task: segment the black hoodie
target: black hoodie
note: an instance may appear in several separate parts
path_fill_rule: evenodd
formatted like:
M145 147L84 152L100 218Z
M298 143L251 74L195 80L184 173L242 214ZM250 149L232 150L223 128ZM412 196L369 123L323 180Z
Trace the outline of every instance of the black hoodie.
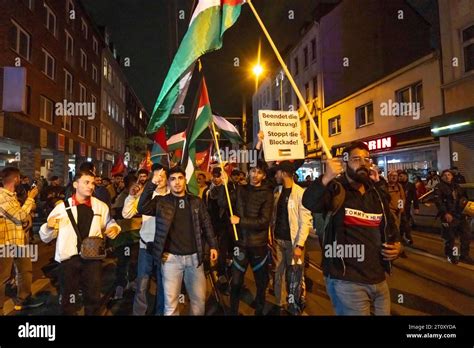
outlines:
M400 240L399 233L389 209L389 196L383 189L384 182L380 182L375 184L369 183L363 196L357 189L352 187L344 176L340 179L336 179L339 184L333 180L326 186L322 185L320 179L315 180L305 191L302 202L305 207L314 213L322 213L324 217L330 211L334 210L334 197L344 190L344 202L329 224L325 233L323 249L323 272L325 276L355 282L370 284L376 284L385 280L385 272L391 273L391 265L389 261L384 261L381 252L383 243L387 242L392 243ZM344 252L341 256L336 252L339 248L343 248ZM350 256L348 250L354 251Z
M242 247L258 247L267 245L268 241L268 234L272 211L273 211L273 193L270 186L263 184L258 187L247 185L237 186L237 205L235 214L241 219L237 226L239 239L236 244Z

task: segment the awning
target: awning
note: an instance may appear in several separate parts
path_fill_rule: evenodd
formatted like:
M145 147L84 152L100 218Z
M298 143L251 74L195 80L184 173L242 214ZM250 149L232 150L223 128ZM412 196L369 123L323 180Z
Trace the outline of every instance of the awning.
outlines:
M439 116L431 118L431 134L436 137L459 133L471 130L474 130L474 107L465 109L446 114Z

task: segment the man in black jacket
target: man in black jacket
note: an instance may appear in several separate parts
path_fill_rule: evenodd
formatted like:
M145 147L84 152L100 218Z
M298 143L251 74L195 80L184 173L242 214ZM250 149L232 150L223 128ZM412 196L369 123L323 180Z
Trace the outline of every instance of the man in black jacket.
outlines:
M399 233L389 209L389 198L387 193L383 191L383 183L379 179L377 171L370 168L369 148L362 142L355 142L344 149L343 156L344 164L337 158L326 161L326 173L320 178L315 180L306 190L303 196L303 205L314 213L322 213L328 224L322 234L323 260L322 264L327 290L337 315L370 315L372 306L376 315L390 315L390 295L385 273L391 271L391 261L397 258L401 250L399 239Z
M210 247L210 257L212 262L217 261L217 244L210 218L205 205L199 198L186 192L186 175L183 169L177 166L169 169L168 180L171 193L163 196L152 196L161 175L161 171L156 171L151 181L146 184L138 203L138 214L156 216L156 230L152 254L157 264L161 264L161 271L164 294L164 315L179 315L178 305L181 297L181 286L183 278L190 301L190 315L205 315L206 280L203 266L204 252L204 244L206 240Z
M453 251L456 234L460 235L461 251L460 260L468 263L472 263L472 259L469 255L471 236L467 216L462 214L467 201L466 193L454 180L454 173L450 170L443 170L441 177L441 181L435 188L435 200L442 223L442 231L445 242L445 254L449 263L458 264L458 253Z
M234 249L231 288L231 314L238 315L239 301L245 273L249 263L252 268L256 284L255 315L263 315L265 300L266 290L269 278L267 264L269 260L268 245L268 236L273 204L273 194L271 188L263 184L266 174L266 163L258 161L257 165L250 170L250 184L237 187L237 198L235 215L230 217L231 223L237 225L239 238Z
M398 174L398 181L401 185L404 190L406 198L403 211L401 215L400 234L402 241L409 245L413 245L413 240L411 234L411 228L410 224L412 219L411 214L411 208L413 204L415 214L419 214L419 204L418 199L416 193L416 189L415 184L408 181L408 175L406 171L403 171Z

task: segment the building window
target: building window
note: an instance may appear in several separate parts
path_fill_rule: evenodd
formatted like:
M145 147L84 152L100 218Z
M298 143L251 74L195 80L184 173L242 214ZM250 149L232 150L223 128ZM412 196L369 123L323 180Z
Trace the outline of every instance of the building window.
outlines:
M42 96L40 98L40 120L47 123L52 124L53 122L53 102L47 98L46 98Z
M373 104L372 102L365 105L356 108L356 126L357 128L371 124L374 122L373 108Z
M310 96L309 83L306 83L305 86L306 99L306 103L309 103L310 99Z
M106 128L103 126L101 126L101 146L106 147Z
M87 56L85 52L81 49L81 68L85 70L86 72L87 70Z
M81 31L85 39L87 40L88 36L88 28L87 24L83 18L81 18Z
M420 108L423 108L424 104L423 95L423 86L421 81L408 86L403 88L395 92L396 96L396 100L400 105L400 115L408 115L412 112L416 111ZM414 106L415 110L412 110Z
M62 121L62 129L66 131L71 132L72 124L72 118L69 114L68 116L64 115L63 114Z
M68 31L65 31L66 37L66 55L70 57L73 57L73 52L74 42L73 38L69 33Z
M329 136L333 136L341 133L341 118L339 115L328 120Z
M81 84L80 85L80 102L86 102L87 100L87 94L86 87Z
M474 71L474 25L472 25L462 31L463 52L464 56L464 62L465 72Z
M111 147L111 134L110 130L107 129L107 143L106 147L110 149Z
M65 97L68 99L72 99L73 89L73 78L71 73L70 73L66 70L64 70L65 74Z
M93 103L94 107L94 118L97 111L97 98L96 96L91 94L91 102Z
M99 52L98 45L98 41L95 36L92 37L93 48L94 54L95 52L98 56Z
M313 79L313 98L317 98L318 94L318 80L316 75Z
M316 60L317 55L316 48L316 39L312 39L311 42L311 59L312 61Z
M90 141L93 143L97 143L97 127L93 126L91 126L91 137Z
M308 47L305 47L303 53L304 51L304 68L307 68L308 64Z
M55 36L56 34L56 16L49 6L45 3L44 2L44 6L46 10L46 12L45 25L50 32Z
M107 58L104 57L103 66L103 74L104 78L107 78L108 74L108 63Z
M108 73L107 78L110 84L112 85L113 83L113 72L112 67L109 63L108 68Z
M422 82L420 82L415 84L413 89L414 91L414 101L419 104L420 108L423 108L424 104L423 95L423 86Z
M29 34L18 24L16 22L12 21L13 26L10 32L10 47L17 53L25 59L30 60L31 44L31 38Z
M295 57L294 60L294 69L295 73L293 74L298 75L299 70L299 66L298 57Z
M98 82L98 72L97 68L93 63L92 68L92 78L97 84Z
M79 125L78 136L82 138L85 138L86 136L86 122L82 119L79 118Z
M55 78L55 58L44 49L43 50L43 67L42 72L50 78L54 80Z

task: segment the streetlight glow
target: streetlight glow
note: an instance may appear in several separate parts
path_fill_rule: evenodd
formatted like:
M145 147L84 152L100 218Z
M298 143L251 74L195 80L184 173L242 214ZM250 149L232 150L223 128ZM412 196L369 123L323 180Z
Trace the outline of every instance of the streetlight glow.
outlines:
M256 64L253 68L253 72L257 77L261 75L263 71L263 67L259 64Z

